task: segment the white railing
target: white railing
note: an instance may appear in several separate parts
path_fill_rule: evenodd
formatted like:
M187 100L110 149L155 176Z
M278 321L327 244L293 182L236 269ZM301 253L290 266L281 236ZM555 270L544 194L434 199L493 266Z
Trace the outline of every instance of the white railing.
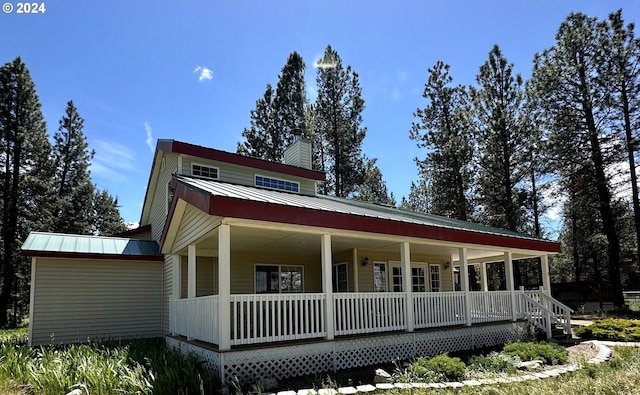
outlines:
M219 303L217 295L186 299L172 300L170 305L171 311L171 333L184 336L190 339L195 339L217 344L219 340L218 313Z
M509 320L513 319L513 308L511 296L511 291L493 291L489 292L470 292L470 299L471 319L472 323L479 323L499 321Z
M325 294L266 294L231 295L231 345L247 344L324 337L326 333L326 326L324 321L325 309Z
M524 314L524 318L528 320L532 324L539 329L545 332L548 339L552 336L551 330L550 311L534 297L533 297L528 293L523 293L520 299L520 303Z
M389 331L406 329L405 293L340 293L334 294L335 335L342 335Z
M431 292L427 293L413 293L414 322L416 329L432 327L458 325L462 325L466 323L465 314L465 302L464 293L460 292Z

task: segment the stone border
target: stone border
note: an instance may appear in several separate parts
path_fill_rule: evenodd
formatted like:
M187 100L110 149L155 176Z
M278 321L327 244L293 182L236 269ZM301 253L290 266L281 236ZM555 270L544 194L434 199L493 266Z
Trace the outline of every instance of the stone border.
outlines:
M336 395L341 394L345 395L361 393L368 393L393 389L430 388L458 388L466 386L477 386L489 384L495 384L519 382L543 379L551 377L556 377L563 374L576 371L580 369L579 364L572 364L557 368L525 375L516 376L501 378L494 378L474 380L465 380L461 382L427 383L381 383L374 385L369 384L357 386L343 387L337 389L304 389L296 391L281 391L276 394L269 395ZM598 364L606 361L610 359L612 351L610 347L617 346L627 346L640 347L640 343L624 342L611 342L594 340L586 342L594 345L597 349L597 355L585 362L591 364Z

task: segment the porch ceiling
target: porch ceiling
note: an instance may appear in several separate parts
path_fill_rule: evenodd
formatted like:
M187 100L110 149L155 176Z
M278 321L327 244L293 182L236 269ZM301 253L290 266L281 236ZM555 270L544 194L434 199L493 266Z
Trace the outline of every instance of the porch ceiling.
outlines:
M231 251L249 251L257 253L274 254L284 251L300 255L319 256L321 249L320 235L316 233L302 232L295 229L267 229L244 226L231 226ZM359 234L345 235L332 235L331 243L333 253L347 252L354 248L360 251L372 251L384 253L397 254L399 260L401 240L370 238ZM452 259L455 263L459 258L459 246L438 245L434 240L434 244L410 242L412 256L418 255L433 260ZM216 255L218 248L218 234L216 229L197 243L198 255ZM468 258L470 262L477 260L489 261L494 260L502 260L504 256L504 251L468 248ZM531 256L531 254L514 252L513 257L517 259ZM186 250L179 253L186 255Z

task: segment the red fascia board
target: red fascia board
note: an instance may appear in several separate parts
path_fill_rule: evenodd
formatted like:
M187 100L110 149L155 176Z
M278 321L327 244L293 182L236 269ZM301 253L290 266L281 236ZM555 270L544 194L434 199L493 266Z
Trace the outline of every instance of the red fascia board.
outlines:
M158 149L164 151L188 155L206 159L218 161L257 169L285 174L320 181L326 181L326 173L317 171L251 157L227 152L173 140L167 141L159 141L157 145Z
M156 261L160 262L164 261L164 255L158 255L149 256L137 255L113 254L78 253L45 251L23 250L21 253L22 256L31 257L39 257L62 258L85 259L114 260L137 261Z
M561 247L559 243L548 241L509 237L502 235L491 234L394 221L377 218L360 216L295 207L283 206L260 202L242 200L218 196L211 196L209 214L221 216L265 221L345 230L380 233L384 234L444 241L540 251L555 253L561 252Z

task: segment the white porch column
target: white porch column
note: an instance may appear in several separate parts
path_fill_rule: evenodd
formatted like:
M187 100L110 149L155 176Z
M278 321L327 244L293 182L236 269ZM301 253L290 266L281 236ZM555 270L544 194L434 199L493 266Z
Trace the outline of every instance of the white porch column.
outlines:
M410 264L411 259L410 256L410 246L409 242L403 242L401 245L401 260L403 279L403 289L405 293L406 319L406 328L407 332L414 332L414 313L412 291L412 274Z
M467 254L467 247L459 248L460 281L461 287L462 292L464 292L465 305L465 318L467 326L471 326L472 322L471 309L471 297L469 289L468 261Z
M488 291L488 287L487 268L487 262L482 262L481 265L481 273L482 289L485 293L486 292Z
M188 284L187 297L190 299L196 297L196 245L189 245L188 248Z
M334 318L334 305L332 283L332 260L331 239L331 235L327 234L323 234L321 237L321 250L322 272L322 285L326 300L325 313L326 339L329 340L333 340L335 335Z
M181 257L178 255L170 255L169 258L172 268L172 291L171 300L177 300L181 299L182 295L182 280L181 261ZM170 330L173 335L175 335L174 329L174 315L178 313L172 311L171 307L174 303L170 302Z
M551 288L550 275L549 268L548 255L543 255L540 257L541 261L541 268L543 287L545 291L548 295L551 295Z
M507 290L511 292L512 316L513 321L517 321L517 305L514 283L513 269L512 254L511 252L505 252L504 257L505 273Z
M219 351L225 351L230 350L231 314L230 303L231 305L230 290L231 277L230 273L230 226L226 224L221 224L218 229L218 294L219 298L218 315L217 319L219 327Z
M359 275L358 270L359 270L358 266L359 266L357 249L355 247L353 250L353 270L354 276L353 274L354 280L353 278L354 284L354 292L358 293L359 291Z

